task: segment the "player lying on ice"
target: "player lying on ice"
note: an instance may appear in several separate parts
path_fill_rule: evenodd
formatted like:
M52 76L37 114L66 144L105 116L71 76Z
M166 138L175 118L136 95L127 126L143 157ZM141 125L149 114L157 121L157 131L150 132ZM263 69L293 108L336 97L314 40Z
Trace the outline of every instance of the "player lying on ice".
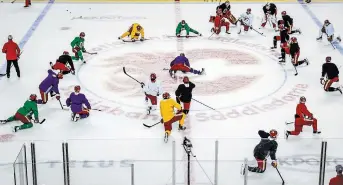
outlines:
M119 37L117 38L119 39L123 39L125 37L130 37L131 41L134 42L137 40L144 41L144 28L140 25L141 24L135 23L131 25L130 28ZM141 35L141 38L139 39L139 38Z
M54 65L51 61L50 64L52 69L55 70L59 70L60 72L61 73L65 75L70 73L74 75L75 75L75 69L73 64L72 57L70 56L68 51L64 51L62 55L57 59L55 64Z
M37 98L36 94L31 94L29 98L24 104L24 106L18 109L14 116L9 117L7 120L1 120L0 123L2 124L6 124L6 123L19 120L20 121L24 124L20 126L15 126L13 129L14 132L17 132L18 130L27 129L33 127L33 125L31 121L32 115L33 113L34 117L34 123L39 123L39 118L37 104Z
M205 71L203 67L201 71L197 70L196 70L190 67L190 64L188 58L186 58L184 53L181 53L179 57L178 55L170 64L170 68L171 67L169 71L171 77L175 78L175 75L176 71L182 71L183 73L190 72L194 74L196 74L201 75L205 73Z
M176 35L177 37L181 37L181 33L184 29L186 32L186 38L188 38L190 33L192 33L196 34L200 36L202 36L199 32L194 29L193 29L190 27L188 25L185 20L182 20L178 25L176 29Z
M72 114L71 115L71 120L75 122L76 122L80 119L83 119L89 117L89 111L91 110L91 106L88 100L84 94L80 93L81 88L79 87L81 86L75 86L74 88L74 92L71 93L69 97L68 99L67 97L66 103L67 107L71 107ZM84 104L86 107L85 109L83 106Z

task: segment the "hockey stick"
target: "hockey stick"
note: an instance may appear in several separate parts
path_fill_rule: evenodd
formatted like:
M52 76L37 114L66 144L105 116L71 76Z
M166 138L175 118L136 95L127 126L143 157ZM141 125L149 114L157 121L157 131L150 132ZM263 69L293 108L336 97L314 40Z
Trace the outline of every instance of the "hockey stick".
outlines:
M282 176L277 167L274 169L276 169L282 181L282 185L286 184L285 183L285 182Z
M211 109L216 111L217 110L213 108L197 100L193 98L191 99L193 100Z
M298 73L297 69L295 65L293 65L293 66L295 70L295 72L294 76L297 76L298 74Z
M140 82L139 81L128 74L127 73L125 67L123 67L123 71L125 75L126 73L126 75L140 84L142 83Z
M84 52L91 55L97 55L99 53L95 52Z
M216 33L214 32L207 38L209 39Z
M61 108L61 109L65 110L67 109L64 109L60 99L57 101L59 101Z
M336 49L336 48L333 43L334 42L330 42L333 48Z
M163 70L171 70L168 68L163 68Z
M294 122L288 122L286 120L285 124L287 125L292 124L294 124Z
M11 3L13 4L13 3L17 1L15 0L13 0Z
M97 111L101 111L103 110L97 109L90 109L93 110Z
M150 128L155 126L161 123L160 121L152 125L148 125L144 123L143 124L145 127Z
M264 34L256 30L255 28L251 27L250 28L262 36L266 37Z
M186 36L178 36L180 37L176 36L166 36L170 38L176 38L174 37L181 38L185 38ZM199 37L197 36L191 35L193 36L187 36L189 37Z
M41 122L38 123L41 124L45 122L46 121L45 117Z
M140 40L121 40L124 42L133 42L140 41ZM148 40L151 40L149 39L143 39L143 41ZM142 42L142 41L141 41L141 42Z

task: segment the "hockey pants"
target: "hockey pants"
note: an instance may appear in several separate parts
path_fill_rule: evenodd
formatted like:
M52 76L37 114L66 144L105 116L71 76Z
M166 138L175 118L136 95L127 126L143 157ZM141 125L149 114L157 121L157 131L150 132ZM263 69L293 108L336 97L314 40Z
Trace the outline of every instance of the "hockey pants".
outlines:
M173 118L168 121L164 122L165 133L166 132L169 136L171 133L172 127L172 123L177 122L175 121L179 121L179 125L182 126L184 125L184 122L186 115L183 113L179 114L176 114Z
M261 173L265 172L266 168L266 161L267 161L266 159L262 160L262 159L255 158L257 162L258 166L256 167L252 167L248 166L248 170L252 172Z
M190 72L194 74L201 74L201 71L197 70L194 69L189 67L182 64L176 64L172 66L170 70L173 71L179 71L186 72Z
M302 130L304 125L312 126L313 130L313 131L317 131L317 120L318 119L314 118L312 120L301 118L296 118L295 121L295 127L294 131L292 131L291 130L290 135L299 135Z

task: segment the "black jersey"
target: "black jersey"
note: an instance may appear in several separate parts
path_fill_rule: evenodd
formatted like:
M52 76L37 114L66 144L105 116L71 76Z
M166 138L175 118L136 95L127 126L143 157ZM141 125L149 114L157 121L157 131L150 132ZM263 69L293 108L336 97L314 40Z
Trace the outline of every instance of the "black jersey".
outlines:
M228 5L227 7L226 3L222 3L221 5L217 6L217 10L220 9L221 9L224 14L225 12L230 10L231 6L232 5Z
M272 140L268 138L269 135L270 134L263 131L259 131L259 135L261 136L261 141L255 146L254 151L254 157L258 159L264 160L265 159L270 155L270 156L272 160L276 160L276 152L278 147L278 143L274 140Z
M281 43L284 43L288 41L289 40L289 36L288 31L287 29L282 29L284 30L280 30L280 39Z
M267 10L267 6L266 4L263 8L264 13L267 14L272 15L276 14L277 10L277 8L275 4L273 3L269 3L269 8L270 6L269 10Z
M282 18L284 22L284 26L287 28L288 28L293 25L293 19L288 15L284 15L286 16L282 16Z
M300 47L299 47L298 43L290 43L290 55L293 56L300 51Z
M334 63L329 62L325 63L322 66L322 76L323 78L326 74L328 79L332 79L336 77L338 77L339 73L339 71L337 67Z
M67 55L62 55L58 58L57 62L64 63L62 64L66 64L68 63L71 68L71 70L74 70L74 67L73 62L71 56Z
M175 92L175 95L178 97L180 97L180 101L183 102L187 103L191 101L192 97L192 90L196 87L194 86L196 85L191 82L187 83L189 84L187 88L186 84L180 84Z

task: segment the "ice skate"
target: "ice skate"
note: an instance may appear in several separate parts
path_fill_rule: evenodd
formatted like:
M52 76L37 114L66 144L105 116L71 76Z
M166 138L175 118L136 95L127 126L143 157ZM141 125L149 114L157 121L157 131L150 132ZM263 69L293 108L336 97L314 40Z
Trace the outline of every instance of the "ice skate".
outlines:
M168 142L169 134L166 132L165 131L164 142L167 143Z
M205 75L205 69L203 67L200 73L200 75Z
M182 131L186 129L186 127L179 125L178 131L179 129L179 131L182 130Z
M16 132L21 129L20 128L19 126L14 126L13 128L13 132Z
M313 134L320 134L322 132L320 131L313 131Z

